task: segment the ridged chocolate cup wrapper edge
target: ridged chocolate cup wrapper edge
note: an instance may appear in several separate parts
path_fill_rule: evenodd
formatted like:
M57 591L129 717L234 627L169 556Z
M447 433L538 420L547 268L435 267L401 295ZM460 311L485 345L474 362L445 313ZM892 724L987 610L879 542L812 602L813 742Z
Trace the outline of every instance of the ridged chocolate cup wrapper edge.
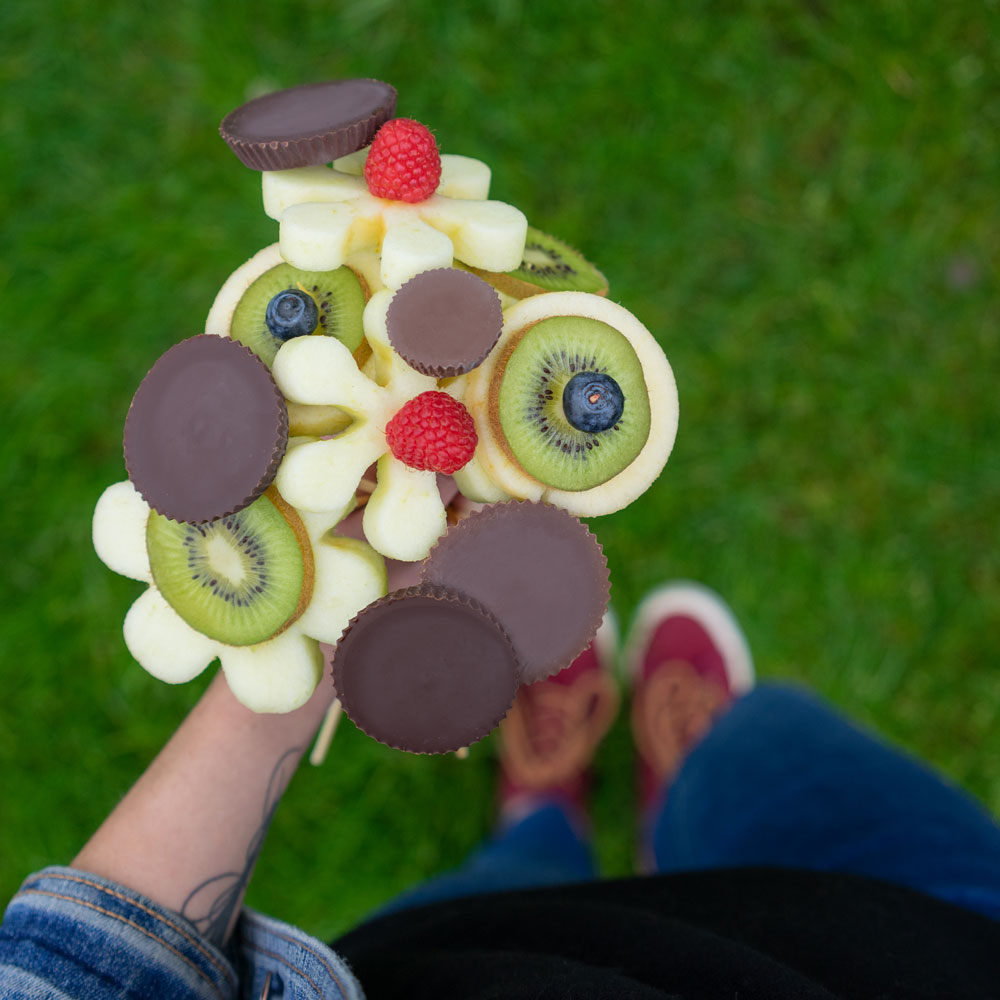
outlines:
M517 649L523 683L539 681L567 667L588 645L600 626L610 595L610 578L603 550L595 535L577 518L558 507L530 501L514 501L486 506L448 529L431 550L421 567L421 582L451 588L481 603L497 617Z
M412 753L446 753L464 748L490 734L512 706L519 682L519 666L515 648L497 618L477 602L448 588L421 585L394 592L364 608L347 626L331 657L334 684L345 714L368 736L390 747Z
M221 136L244 165L254 170L273 171L325 164L370 145L379 127L395 115L397 92L391 85L379 80L358 78L307 84L263 95L236 108L223 119L219 128Z
M202 334L177 343L161 355L138 386L125 421L123 448L128 477L151 509L172 520L197 524L217 520L249 506L271 485L287 447L288 421L285 401L265 364L247 347L231 339Z

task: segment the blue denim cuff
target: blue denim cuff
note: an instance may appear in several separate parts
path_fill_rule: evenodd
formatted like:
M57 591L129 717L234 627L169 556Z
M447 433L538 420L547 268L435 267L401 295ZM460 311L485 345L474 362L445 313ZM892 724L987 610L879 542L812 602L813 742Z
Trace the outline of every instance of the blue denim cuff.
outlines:
M226 1000L261 996L267 982L271 997L361 999L361 989L342 961L327 947L297 929L245 909L240 918L230 947L240 966L239 978L230 957L202 937L186 919L133 891L101 877L69 868L50 867L28 878L8 907L0 931L0 994L6 998L41 998L102 1000L106 997L171 1000Z

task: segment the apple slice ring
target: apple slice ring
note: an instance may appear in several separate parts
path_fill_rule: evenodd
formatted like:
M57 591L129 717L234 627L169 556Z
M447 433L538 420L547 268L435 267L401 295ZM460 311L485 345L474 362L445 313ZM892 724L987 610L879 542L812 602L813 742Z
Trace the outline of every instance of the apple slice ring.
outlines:
M625 507L643 493L659 475L673 448L678 422L678 396L673 372L662 350L648 329L625 308L598 295L578 292L551 292L522 300L506 310L504 327L499 340L484 362L465 377L464 402L474 418L479 441L475 456L480 469L496 486L513 497L551 503L581 517L604 515ZM501 427L497 403L499 387L507 361L527 331L541 320L578 315L607 324L627 338L640 362L649 400L651 429L647 441L632 462L606 482L588 489L573 491L555 488L528 474L515 459Z

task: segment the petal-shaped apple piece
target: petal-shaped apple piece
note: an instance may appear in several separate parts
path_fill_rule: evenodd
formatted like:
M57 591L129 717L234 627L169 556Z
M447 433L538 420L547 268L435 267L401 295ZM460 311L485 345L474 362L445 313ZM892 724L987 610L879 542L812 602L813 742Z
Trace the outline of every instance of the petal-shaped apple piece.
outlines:
M466 200L483 200L488 198L491 176L490 166L480 160L456 154L442 154L441 159L442 172L436 194L452 198Z
M444 196L459 199L480 200L488 198L491 177L491 171L488 165L479 160L465 156L453 154L441 154L441 176L436 193ZM370 146L333 161L333 167L337 171L359 177L363 175L364 167ZM325 200L318 197L310 200Z
M175 612L155 586L150 586L132 605L124 620L123 633L129 651L139 664L153 676L168 683L183 683L197 676L218 655L222 645L196 631Z
M464 263L487 270L506 271L516 269L522 261L527 231L527 220L521 210L499 201L469 201L447 198L436 195L420 205L420 215L426 222L445 233L452 239L455 257Z
M453 262L452 242L447 236L408 211L387 209L383 216L386 226L386 230L381 249L381 278L386 288L397 289L417 274L427 270L451 266Z
M348 266L359 276L367 287L369 296L375 293L384 287L381 277L381 260L375 249L361 249L351 253L347 262Z
M257 645L242 647L221 646L219 655L227 681L235 697L245 706L258 713L285 713L300 707L308 700L321 679L323 668L323 658L316 641L301 634L297 628L292 629Z
M366 538L377 551L388 557L402 561L415 561L425 558L436 541L447 530L446 514L437 486L436 473L409 468L389 454L381 457L378 464L378 483L364 510L363 524Z
M264 211L272 219L279 220L286 209L294 205L309 203L330 203L348 201L368 192L364 180L345 172L323 166L312 166L262 173L262 186Z
M360 217L358 207L350 202L323 204L311 202L291 206L282 213L279 230L279 246L283 259L295 267L309 271L322 271L333 270L343 265L352 250L361 248L364 244L354 228Z
M303 445L286 454L275 478L275 484L282 497L292 506L303 511L340 513L348 506L365 471L386 450L385 434L370 424L356 423L340 436Z
M472 458L463 467L453 474L456 485L461 493L467 498L476 502L491 503L501 502L511 499L510 495L503 490L487 473L479 457L480 449L477 449Z
M367 418L372 411L379 408L380 388L361 373L351 351L335 337L312 336L293 338L279 348L272 366L272 373L278 387L286 398L301 404L336 406Z
M385 595L387 590L387 579L385 562L371 546L360 540L339 537L330 534L313 546L315 572L313 596L310 604L297 623L297 627L305 634L323 642L335 644L351 619L367 605Z
M152 579L146 546L146 527L150 509L129 480L110 485L99 498L93 517L92 534L95 551L104 564L120 575L150 583Z

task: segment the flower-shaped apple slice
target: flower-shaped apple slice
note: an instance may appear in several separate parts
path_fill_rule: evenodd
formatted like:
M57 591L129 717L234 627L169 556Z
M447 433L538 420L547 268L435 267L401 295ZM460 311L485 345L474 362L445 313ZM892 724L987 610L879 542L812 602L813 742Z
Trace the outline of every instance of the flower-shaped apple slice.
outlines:
M363 177L326 167L309 167L265 173L262 178L265 213L280 222L279 243L282 256L289 263L304 270L333 270L358 251L375 250L381 255L381 282L394 290L422 271L451 266L455 258L486 271L504 271L516 268L521 262L527 230L527 219L517 208L498 201L484 200L488 189L488 168L471 159L442 157L442 182L433 196L413 204L380 198L370 193Z
M231 689L240 701L256 712L288 712L306 702L322 676L323 660L318 643L335 643L354 614L386 592L385 563L367 544L338 536L332 531L340 514L298 517L272 489L244 511L205 525L187 525L155 515L128 481L109 486L98 502L93 521L93 540L98 556L114 571L149 584L126 615L123 631L129 651L148 672L169 683L182 683L198 675L214 659L219 658ZM288 553L299 545L301 561Z
M315 512L340 511L348 504L369 465L378 462L378 483L366 506L363 521L366 538L379 553L408 562L423 558L447 525L434 471L410 468L394 457L386 440L386 426L407 402L437 388L437 380L410 367L391 349L385 319L393 294L385 289L371 298L364 315L365 335L372 348L376 380L360 372L349 350L332 338L298 338L281 347L274 361L273 375L285 397L302 404L338 406L354 418L348 430L336 437L303 444L286 455L275 481L282 496L298 510Z

